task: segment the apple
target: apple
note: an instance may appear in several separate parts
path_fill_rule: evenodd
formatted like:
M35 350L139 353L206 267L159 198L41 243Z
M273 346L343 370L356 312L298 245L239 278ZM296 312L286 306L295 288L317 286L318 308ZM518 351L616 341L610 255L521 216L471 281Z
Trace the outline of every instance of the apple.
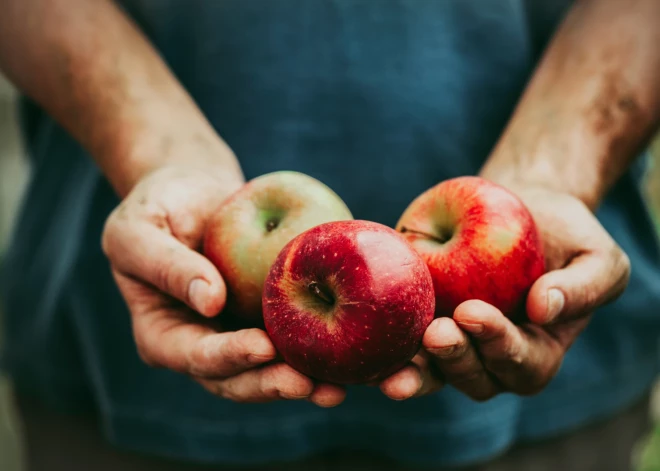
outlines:
M326 185L310 176L295 171L278 171L254 178L223 202L208 223L205 234L203 252L218 269L228 286L228 301L225 314L231 315L235 320L246 321L250 324L261 324L261 301L264 281L272 264L283 247L298 234L321 223L338 220L353 219L351 212L339 196Z
M395 227L421 255L429 267L433 280L436 299L436 316L451 316L458 305L469 299L478 299L496 306L508 317L515 319L522 314L527 293L532 284L546 271L542 242L534 220L524 203L510 191L502 186L480 177L464 176L444 181L422 193L407 207Z
M375 222L352 220L326 223L303 232L286 245L275 261L266 279L263 294L263 312L266 331L285 362L302 373L318 380L338 384L358 384L379 380L401 369L419 350L424 332L434 317L434 295L430 272L420 255L393 229Z

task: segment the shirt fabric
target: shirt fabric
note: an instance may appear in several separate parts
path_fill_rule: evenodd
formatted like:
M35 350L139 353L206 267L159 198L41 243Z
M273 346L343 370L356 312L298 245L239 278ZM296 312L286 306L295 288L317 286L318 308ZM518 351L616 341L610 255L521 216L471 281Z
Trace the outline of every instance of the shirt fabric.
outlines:
M525 398L506 393L479 404L449 386L431 396L400 402L391 401L375 388L352 386L345 403L328 411L302 401L242 405L214 397L188 378L170 371L148 368L137 356L128 313L99 246L103 223L119 200L86 152L32 102L22 101L22 125L33 172L13 240L2 267L7 339L2 362L19 388L65 410L92 410L99 413L107 438L120 447L195 461L245 463L290 459L337 448L370 451L404 461L449 466L484 460L521 441L551 436L615 413L647 392L658 371L658 334L660 330L660 257L656 238L640 189L644 157L616 184L597 213L599 220L632 259L630 286L618 301L598 310L589 326L569 351L557 376L541 394ZM221 0L125 0L122 5L147 35L219 133L236 152L247 178L282 169L302 171L326 183L342 197L356 217L393 226L407 205L424 190L447 178L477 173L506 124L547 40L569 2L457 0Z

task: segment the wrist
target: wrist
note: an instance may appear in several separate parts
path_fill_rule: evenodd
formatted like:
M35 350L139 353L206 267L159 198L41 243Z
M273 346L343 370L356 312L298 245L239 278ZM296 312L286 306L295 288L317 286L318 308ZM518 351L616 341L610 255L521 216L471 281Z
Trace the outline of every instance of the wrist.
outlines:
M626 171L648 140L647 128L635 129L631 120L621 120L606 130L599 130L600 116L595 117L590 113L584 113L569 104L537 100L533 107L528 103L524 113L516 113L480 172L481 176L506 186L534 186L568 194L580 200L592 211L596 209L609 190Z
M493 154L487 161L479 173L480 176L510 189L515 192L523 189L538 188L571 195L584 203L591 211L595 211L602 200L608 188L601 166L598 161L578 158L559 158L551 154L536 153L533 157L523 157L512 154L505 155L499 152Z
M191 125L191 120L177 120L166 123L152 123L152 126L133 126L115 140L112 146L106 146L102 151L95 153L96 160L117 193L122 197L129 193L136 183L148 175L162 169L170 168L194 171L200 171L217 180L229 188L239 188L245 180L236 156L226 143L220 138L206 121L202 119Z

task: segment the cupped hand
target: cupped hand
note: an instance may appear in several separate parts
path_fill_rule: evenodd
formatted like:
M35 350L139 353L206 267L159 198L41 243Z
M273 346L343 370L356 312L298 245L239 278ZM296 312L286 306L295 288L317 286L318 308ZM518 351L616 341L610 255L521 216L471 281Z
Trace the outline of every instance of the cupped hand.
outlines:
M337 386L318 384L276 359L276 351L265 331L256 328L234 331L222 331L212 319L222 311L226 300L226 286L220 274L211 262L200 253L205 226L213 211L231 193L244 183L238 180L222 181L201 170L168 167L153 172L141 180L108 218L103 232L102 247L111 264L112 273L131 314L133 331L139 355L149 366L166 368L188 375L213 394L236 402L265 402L280 399L307 399L320 406L335 406L343 400L345 391Z
M484 401L502 392L530 395L540 392L558 372L566 352L587 325L594 310L618 297L627 285L630 273L630 262L626 255L600 224L591 211L579 200L567 194L537 187L523 187L510 188L521 197L533 215L543 239L548 271L532 285L526 300L526 320L516 325L493 306L478 300L465 301L457 307L452 317L436 318L425 332L422 350L409 365L380 384L381 390L392 399L401 400L434 392L447 383L476 400Z

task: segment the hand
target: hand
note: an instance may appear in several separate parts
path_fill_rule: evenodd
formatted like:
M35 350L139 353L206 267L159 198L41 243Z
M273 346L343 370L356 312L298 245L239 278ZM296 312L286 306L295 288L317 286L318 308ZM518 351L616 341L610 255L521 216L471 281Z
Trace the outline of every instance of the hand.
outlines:
M344 390L335 386L317 384L282 362L275 362L276 350L264 330L248 329L232 332L220 332L208 322L223 309L226 299L226 286L219 273L209 260L196 251L201 247L205 225L212 212L227 196L241 185L242 181L222 182L211 176L212 172L177 168L165 168L149 174L139 182L107 220L102 239L103 249L110 261L114 277L131 313L134 336L140 357L150 366L167 368L190 376L213 394L238 402L262 402L280 399L307 399L320 406L335 406L344 399Z
M493 306L477 300L466 301L457 307L452 318L436 318L425 332L422 350L409 365L381 383L380 388L390 398L400 400L433 392L447 382L477 401L484 401L502 392L530 395L540 392L556 374L568 349L588 323L594 309L616 299L627 286L630 272L629 259L583 203L570 195L537 187L510 188L521 197L534 216L544 243L548 272L537 280L531 288L526 301L527 321L517 326Z

